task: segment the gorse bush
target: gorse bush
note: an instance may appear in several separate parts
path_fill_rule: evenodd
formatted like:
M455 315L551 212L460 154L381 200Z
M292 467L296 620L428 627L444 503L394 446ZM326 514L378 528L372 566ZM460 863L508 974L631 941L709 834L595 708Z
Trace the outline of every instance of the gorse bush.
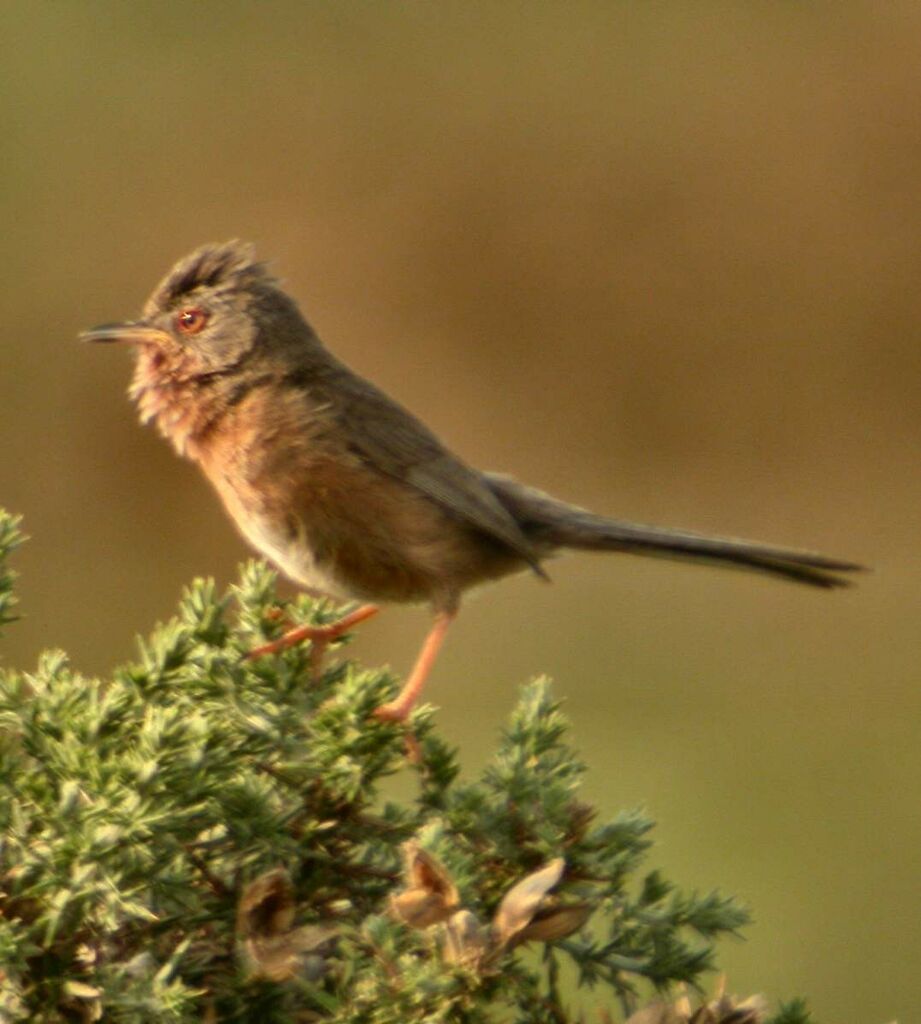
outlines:
M695 1007L680 993L638 1010L656 990L663 995L680 983L699 989L714 964L713 940L744 925L747 914L729 898L680 892L657 871L644 868L652 822L634 811L603 823L577 795L585 767L567 741L567 724L544 680L525 687L490 765L476 781L461 780L456 753L436 735L429 708L411 717L414 758L408 758L405 732L370 715L397 685L387 673L330 657L321 678L311 681L309 645L253 661L245 653L292 621L334 619L335 609L306 599L280 603L271 571L254 561L225 596L209 581L195 581L183 596L176 616L140 645L139 658L104 681L79 675L60 651L43 654L34 673L0 670L0 1021L174 1021L301 1022L563 1022L580 1020L580 1004L598 1021L634 1014L637 1024L764 1020L761 1004L720 997ZM0 623L14 619L13 577L6 560L20 540L17 520L0 513ZM397 770L416 773L416 799L403 804L382 799L380 781ZM789 1024L807 1019L801 1006L789 1006L774 1019ZM559 991L561 970L589 992Z

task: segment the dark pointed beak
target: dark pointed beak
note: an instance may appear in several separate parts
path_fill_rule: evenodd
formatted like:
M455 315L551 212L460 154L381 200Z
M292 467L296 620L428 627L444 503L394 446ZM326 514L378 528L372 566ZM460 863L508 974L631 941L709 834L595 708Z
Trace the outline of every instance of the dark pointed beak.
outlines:
M116 342L132 344L139 344L148 343L161 344L169 336L160 329L141 322L124 322L100 325L83 332L79 336L79 340L87 342Z

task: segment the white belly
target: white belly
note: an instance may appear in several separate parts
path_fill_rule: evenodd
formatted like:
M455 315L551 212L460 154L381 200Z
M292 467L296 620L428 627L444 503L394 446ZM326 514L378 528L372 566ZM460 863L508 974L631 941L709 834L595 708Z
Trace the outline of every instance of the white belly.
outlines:
M302 532L295 537L278 528L270 520L249 517L244 525L240 523L240 527L247 540L290 579L307 589L341 599L347 599L353 596L345 586L325 567L318 564L311 548Z

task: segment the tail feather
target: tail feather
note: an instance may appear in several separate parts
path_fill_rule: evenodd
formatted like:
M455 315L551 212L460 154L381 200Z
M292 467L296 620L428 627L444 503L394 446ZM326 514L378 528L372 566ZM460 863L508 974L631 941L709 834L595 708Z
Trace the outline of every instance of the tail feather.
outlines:
M844 587L854 582L846 575L864 569L861 565L812 552L788 549L731 538L711 537L690 532L631 523L600 516L558 500L506 477L490 474L488 479L495 492L518 520L526 534L538 548L548 553L559 548L618 551L751 570L822 588Z

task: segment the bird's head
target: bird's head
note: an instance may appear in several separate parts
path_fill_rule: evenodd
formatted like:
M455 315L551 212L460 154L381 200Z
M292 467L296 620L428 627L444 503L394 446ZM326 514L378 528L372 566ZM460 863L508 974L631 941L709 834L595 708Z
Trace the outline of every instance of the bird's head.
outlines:
M175 370L181 366L184 377L214 377L235 370L256 356L291 347L292 342L317 343L295 304L280 288L264 264L256 260L252 245L233 240L223 244L206 244L175 264L148 299L138 320L100 325L80 335L86 341L135 344L147 356Z
M81 334L83 341L128 343L137 351L137 362L129 393L137 405L142 422L153 422L181 454L192 454L194 441L257 380L290 372L292 365L302 365L323 348L295 304L281 289L263 263L256 261L251 245L234 241L222 244L207 244L176 263L150 296L139 319L101 325Z

